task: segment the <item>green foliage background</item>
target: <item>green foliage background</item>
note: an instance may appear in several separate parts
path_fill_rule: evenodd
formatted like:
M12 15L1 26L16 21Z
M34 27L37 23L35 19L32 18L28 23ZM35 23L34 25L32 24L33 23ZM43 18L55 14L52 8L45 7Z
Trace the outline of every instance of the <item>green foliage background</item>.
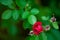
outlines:
M60 23L60 0L0 0L0 40L60 40L60 33L59 29ZM41 21L43 23L44 29L46 25L50 25L51 27L52 28L48 31L44 31L37 36L35 35L30 36L32 35L28 35L29 31L33 30L32 29L33 24L38 21ZM53 14L54 14L55 18L56 16L57 21L54 23L52 22L51 24L50 20Z

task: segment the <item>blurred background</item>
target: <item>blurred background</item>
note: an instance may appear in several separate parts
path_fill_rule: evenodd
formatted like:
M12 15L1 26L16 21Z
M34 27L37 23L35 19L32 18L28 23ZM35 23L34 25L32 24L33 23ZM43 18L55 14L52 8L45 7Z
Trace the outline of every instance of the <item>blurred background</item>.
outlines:
M37 40L37 39L33 39L34 37L32 37L32 39L29 39L30 35L28 35L31 29L32 29L32 25L29 23L30 22L30 20L27 20L28 18L27 18L29 15L34 15L37 18L37 21L40 21L43 22L44 25L52 25L48 21L44 21L45 20L41 21L42 19L41 18L42 16L48 16L49 18L53 17L53 13L55 18L55 17L57 22L58 22L58 26L59 26L59 28L58 29L55 29L53 27L51 27L51 30L47 32L43 32L46 33L48 39L47 40L60 40L59 36L60 37L60 0L0 0L0 40ZM31 11L33 8L37 9L40 11L39 13L35 15L35 14L31 14ZM33 10L34 11L39 12L35 10ZM44 39L41 39L41 40L44 40ZM46 24L44 23L47 22ZM26 15L28 15L27 17ZM29 11L29 14L28 14ZM47 19L50 20L50 19ZM26 13L24 14L24 13ZM52 30L54 30L52 31ZM55 36L57 36L55 37ZM25 12L26 11L26 12ZM34 13L34 12L33 12ZM33 18L34 19L34 18ZM46 19L46 18L45 18ZM44 22L43 21L44 21Z

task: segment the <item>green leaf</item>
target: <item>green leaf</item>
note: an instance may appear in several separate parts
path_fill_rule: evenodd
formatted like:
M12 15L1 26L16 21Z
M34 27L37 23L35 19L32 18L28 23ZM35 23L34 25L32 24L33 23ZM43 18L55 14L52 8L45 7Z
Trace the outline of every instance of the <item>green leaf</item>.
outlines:
M31 36L29 40L35 40L35 36L32 36L32 38Z
M53 28L58 29L59 29L58 23L57 22L53 22L53 24L52 22Z
M5 5L12 9L16 8L15 7L15 4L14 6L13 0L0 0L1 4Z
M46 33L47 35L47 39L50 40L55 40L54 36L50 33Z
M15 5L13 4L7 6L10 7L8 8L15 9Z
M1 3L5 5L10 5L14 2L11 0L0 0Z
M47 36L43 31L39 36L40 40L47 40Z
M30 12L27 11L23 12L22 17L22 19L26 19L29 15L29 13Z
M39 13L39 10L35 8L34 7L31 11L31 14L35 15Z
M41 19L44 20L48 20L49 18L50 17L42 16Z
M56 40L60 40L60 34L59 30L53 29L52 28L51 32L53 36L54 36Z
M28 22L32 25L37 21L36 17L34 15L30 15L28 18Z
M16 4L21 8L24 8L26 5L26 1L24 0L16 0Z
M11 10L8 10L4 11L2 15L2 19L9 19L11 17L12 11Z
M36 35L32 35L34 36L29 36L25 39L28 40L39 40L39 37Z
M19 14L18 10L13 10L12 17L14 20L18 20L19 16Z

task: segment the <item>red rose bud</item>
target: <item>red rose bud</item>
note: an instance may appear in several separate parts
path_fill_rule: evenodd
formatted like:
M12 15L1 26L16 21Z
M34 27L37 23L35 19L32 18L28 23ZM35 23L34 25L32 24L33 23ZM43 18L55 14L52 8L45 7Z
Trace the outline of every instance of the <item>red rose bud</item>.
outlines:
M33 32L36 36L37 35L43 31L42 23L40 22L36 22L33 26Z

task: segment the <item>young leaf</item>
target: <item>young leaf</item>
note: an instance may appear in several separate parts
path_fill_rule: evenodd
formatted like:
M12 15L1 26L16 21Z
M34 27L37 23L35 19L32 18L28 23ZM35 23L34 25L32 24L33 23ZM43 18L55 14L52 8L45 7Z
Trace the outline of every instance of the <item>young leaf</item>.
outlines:
M28 18L28 22L32 25L37 21L36 17L34 15L30 15Z
M24 0L16 0L17 7L18 5L20 8L24 8L26 5L26 1Z
M52 24L55 29L59 29L59 27L57 22L53 22Z
M48 20L49 18L50 17L42 16L41 19L44 20Z
M13 10L12 16L14 20L16 20L20 17L19 16L18 10Z
M2 15L2 19L9 19L11 17L12 11L11 10L8 10L4 11Z
M34 7L31 11L31 14L35 15L39 13L39 10L35 8Z
M30 12L26 11L22 14L22 19L26 19L29 15L29 13Z

